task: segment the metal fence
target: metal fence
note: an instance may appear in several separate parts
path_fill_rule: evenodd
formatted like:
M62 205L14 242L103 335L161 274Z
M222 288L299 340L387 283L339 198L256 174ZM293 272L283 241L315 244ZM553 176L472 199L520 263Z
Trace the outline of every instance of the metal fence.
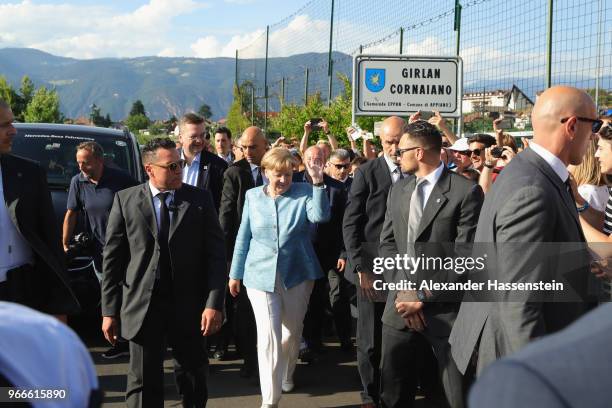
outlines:
M537 93L551 85L566 84L589 90L599 96L599 106L612 105L605 97L612 89L612 0L477 0L467 1L443 0L432 2L405 0L312 0L291 15L263 29L261 35L247 47L236 51L236 82L239 86L249 80L255 95L257 105L267 114L279 110L282 103L304 104L309 95L319 93L326 102L343 91L337 73L352 75L352 56L361 53L461 56L464 62L464 93L509 89L516 86L534 102Z

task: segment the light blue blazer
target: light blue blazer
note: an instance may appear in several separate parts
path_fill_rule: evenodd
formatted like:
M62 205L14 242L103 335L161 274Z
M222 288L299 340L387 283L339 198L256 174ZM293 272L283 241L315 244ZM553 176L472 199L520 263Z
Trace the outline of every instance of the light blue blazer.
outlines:
M242 219L236 240L230 274L231 279L242 279L245 287L273 293L277 272L286 290L307 280L314 280L324 276L312 245L310 236L312 223L319 223L328 221L330 217L330 207L325 188L313 186L307 183L293 183L287 192L273 199L265 194L262 186L250 189L246 193Z

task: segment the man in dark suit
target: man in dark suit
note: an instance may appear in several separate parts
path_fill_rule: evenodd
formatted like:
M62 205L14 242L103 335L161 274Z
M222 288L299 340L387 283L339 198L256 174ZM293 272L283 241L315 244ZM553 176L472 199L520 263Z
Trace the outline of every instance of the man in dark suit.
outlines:
M442 136L435 126L425 121L419 120L408 125L399 144L398 155L403 172L415 175L404 178L393 185L388 197L384 225L381 233L379 257L395 258L397 254L406 254L444 257L451 254L443 243L465 243L473 241L483 196L481 187L462 177L449 171L440 160ZM383 317L383 332L381 366L381 403L385 408L413 407L418 379L421 370L419 345L425 340L434 351L448 404L454 408L463 407L462 378L451 357L448 337L459 307L460 297L452 299L443 291L429 293L408 290L389 292ZM384 269L386 282L399 283L404 280L414 280L409 271L392 269ZM444 275L444 281L458 281L461 275L451 271ZM440 243L440 245L423 245L417 250L415 243ZM431 279L432 275L425 271L422 275L426 279ZM445 400L437 395L432 395L433 400Z
M534 136L529 148L515 157L499 176L486 196L481 213L475 238L475 242L495 242L498 248L498 274L506 282L545 280L573 262L557 257L545 262L540 243L582 243L584 239L575 203L572 197L567 166L580 164L592 136L592 125L597 119L595 105L589 96L581 90L563 86L548 88L538 99L532 113ZM584 304L568 302L547 302L539 298L535 301L495 302L463 302L449 340L453 356L460 371L464 373L472 368L470 364L474 350L478 352L477 373L498 358L514 352L525 346L530 340L561 329L579 317L584 311ZM588 268L584 267L576 274L578 281L571 282L579 287L587 281ZM505 243L526 243L518 254Z
M396 163L396 151L405 123L400 117L389 117L383 123L381 137L384 156L367 162L356 170L350 191L343 221L343 234L347 255L345 277L357 286L357 303L359 315L357 325L357 353L358 365L363 387L361 394L362 407L373 408L379 399L381 334L382 326L381 320L385 304L386 297L374 291L373 286L375 278L372 272L371 258L376 254L367 254L363 244L368 242L377 250L385 214L387 195L392 184L403 177L400 168Z
M10 154L12 147L12 141L17 132L13 125L14 117L10 107L6 102L0 100L0 195L4 199L0 206L0 300L10 301L20 303L46 313L53 314L65 321L66 315L78 313L79 305L67 282L65 274L59 229L56 222L45 172L36 163Z
M225 237L228 259L232 256L237 233L241 220L246 191L256 186L263 185L265 179L260 166L263 156L267 150L268 143L262 131L257 127L253 126L246 129L243 133L240 142L245 158L232 164L224 174L223 189L219 214L219 220ZM241 370L241 376L250 377L258 372L257 365L257 345L255 320L252 308L244 287L242 287L238 296L234 298L235 322L235 332L237 346L244 359L244 365Z
M514 354L496 362L486 369L472 388L469 399L469 406L475 408L512 408L516 407L529 408L608 408L611 404L612 396L609 379L612 356L612 304L606 304L599 307L581 318L564 330L536 341Z
M208 190L212 196L216 211L218 212L221 200L223 184L223 175L228 166L227 162L216 155L204 149L205 145L204 137L205 135L205 128L204 119L195 113L187 113L181 119L179 125L179 141L183 144L180 151L181 159L185 160L186 165L183 171L183 183L202 188Z
M206 374L207 368L207 357L201 337L212 334L220 329L226 282L226 262L223 238L211 197L207 191L182 183L182 162L174 143L168 139L153 139L143 148L143 163L150 180L146 183L116 193L108 223L104 251L102 293L103 333L112 345L116 341L118 320L120 316L122 336L130 341L130 358L126 399L129 407L163 407L163 366L166 338L172 347L173 356L180 366L176 373L177 384L185 407L203 407L207 400Z
M346 204L346 202L341 210L334 211L334 207L332 207L332 220L338 213L340 235L337 242L341 244L341 250L337 264L333 268L328 270L327 275L329 286L329 296L331 309L337 333L341 343L341 348L346 351L352 351L353 347L351 339L352 319L350 306L351 300L355 298L355 287L346 279L344 275L347 257L342 235L342 221ZM341 184L347 196L350 190L353 178L349 177L351 164L350 153L344 149L335 149L331 154L326 166L326 173L333 179Z
M342 242L342 221L347 198L344 185L326 174L323 174L324 180L331 210L331 218L327 223L314 224L311 233L311 238L315 252L323 271L335 271L338 266L343 247ZM322 351L322 334L328 295L327 278L323 277L315 281L304 322L303 337L308 347L300 353L300 358L307 361L312 360L317 352ZM310 146L304 153L304 162L317 164L323 167L325 158L323 149L317 146ZM347 327L341 327L339 333L343 347L347 348L351 347L350 338L350 320ZM311 178L305 170L293 174L293 182L301 182L312 183ZM350 309L348 317L350 318Z

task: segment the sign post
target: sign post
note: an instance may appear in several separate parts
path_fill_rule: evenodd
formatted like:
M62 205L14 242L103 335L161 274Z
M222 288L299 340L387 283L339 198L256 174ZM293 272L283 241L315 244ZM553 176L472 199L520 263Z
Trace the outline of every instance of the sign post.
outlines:
M391 55L358 55L354 58L353 81L353 99L352 122L355 123L355 116L407 116L418 111L439 111L442 116L447 117L460 118L462 114L463 72L462 60L459 56L446 57Z

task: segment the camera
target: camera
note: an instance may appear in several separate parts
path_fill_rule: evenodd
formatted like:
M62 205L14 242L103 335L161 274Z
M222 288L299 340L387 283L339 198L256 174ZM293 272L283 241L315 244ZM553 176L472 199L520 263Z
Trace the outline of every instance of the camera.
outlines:
M501 158L504 152L504 151L503 147L499 147L499 146L491 149L491 155L495 158Z
M93 249L93 239L89 234L85 232L80 233L75 235L68 246L68 250L69 256L90 256Z

